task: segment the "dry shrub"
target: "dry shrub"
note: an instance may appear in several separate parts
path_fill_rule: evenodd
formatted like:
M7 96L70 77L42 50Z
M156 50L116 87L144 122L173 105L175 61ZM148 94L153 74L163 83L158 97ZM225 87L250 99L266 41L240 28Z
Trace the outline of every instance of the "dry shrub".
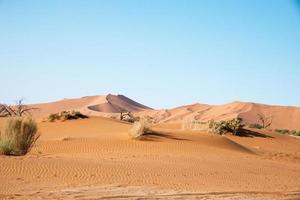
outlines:
M0 154L9 155L24 155L28 153L35 143L39 136L37 124L33 119L29 118L22 118L14 117L7 120L4 132L4 134L1 134L0 139Z
M80 119L84 119L89 117L85 115L78 111L71 110L73 111L63 111L59 113L54 113L49 115L47 121L51 122L60 121L58 120L64 121L69 120Z
M241 134L243 130L244 124L242 124L242 119L240 118L233 118L235 119L228 120L224 120L217 122L216 122L212 120L209 123L209 131L216 134L222 135L227 133L228 132L229 132L236 136Z
M133 123L140 120L140 117L136 116L135 116L130 112L121 112L120 115L120 119L121 121L125 121L131 123Z
M141 119L139 121L135 121L132 127L129 131L129 134L132 139L140 139L146 134L149 129L146 125L145 120Z

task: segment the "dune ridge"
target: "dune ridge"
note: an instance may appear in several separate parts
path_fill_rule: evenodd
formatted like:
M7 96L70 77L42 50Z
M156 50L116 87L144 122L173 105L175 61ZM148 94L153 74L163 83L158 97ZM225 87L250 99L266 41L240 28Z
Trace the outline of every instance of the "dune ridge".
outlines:
M158 110L150 111L145 111L139 114L143 116L149 115L153 117L159 123L170 122L174 123L183 121L184 120L197 120L201 121L206 122L210 120L215 120L217 121L235 118L237 117L242 118L244 123L248 124L252 124L259 123L259 115L272 118L272 125L268 128L275 129L279 129L300 130L300 107L284 106L275 106L263 104L236 101L231 103L220 105L195 104L169 109Z
M38 117L46 117L47 115L65 110L78 110L87 115L109 117L118 117L120 112L125 111L129 111L139 116L149 116L153 118L156 123L172 123L181 122L185 120L196 120L206 122L210 120L217 120L215 121L230 119L238 117L242 118L245 124L253 124L258 123L259 119L258 115L272 118L271 129L279 129L300 130L300 107L284 106L276 106L256 103L235 101L224 105L212 105L196 103L196 104L182 106L170 109L164 109L156 110L135 101L123 95L117 95L107 94L109 95L97 96L91 96L74 99L66 99L59 101L41 104L29 105L40 109L33 111L33 116Z

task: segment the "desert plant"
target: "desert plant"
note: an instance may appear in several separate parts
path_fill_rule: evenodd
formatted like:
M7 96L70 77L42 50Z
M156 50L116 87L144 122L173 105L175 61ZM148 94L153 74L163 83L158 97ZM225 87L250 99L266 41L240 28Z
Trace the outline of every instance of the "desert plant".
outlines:
M282 134L289 134L290 131L287 129L275 129L275 132Z
M136 121L134 122L132 127L129 131L129 134L131 138L136 139L141 139L143 135L145 135L149 129L146 125L144 120L142 119L138 121Z
M261 129L264 127L260 124L256 123L254 124L249 124L248 127L250 128Z
M20 117L26 115L30 115L31 110L38 109L36 108L30 107L26 105L23 104L23 99L17 101L16 105L12 106L4 104L0 104L0 117Z
M298 131L293 134L295 136L300 136L300 131Z
M77 117L70 111L62 111L60 114L60 119L63 121L75 119L78 119L78 117Z
M6 128L5 126L4 134L1 134L0 141L0 151L2 154L9 155L24 155L28 153L35 143L39 136L37 124L33 119L29 118L21 118L13 117L15 118L10 118L6 123Z
M50 122L53 122L60 119L60 115L57 113L52 113L54 114L50 114L48 118L49 123Z
M78 118L85 119L83 118L87 118L89 117L85 115L78 111L73 110L71 113L72 115Z
M240 118L233 118L235 119L228 120L224 120L217 122L216 122L213 120L209 121L209 128L210 132L212 132L216 134L222 135L228 132L230 132L234 135L238 135L242 132L244 125L243 123L242 125L242 119Z
M136 116L135 116L130 112L121 112L120 115L120 119L121 121L125 121L128 122L133 123L140 120L140 117Z
M63 111L59 113L54 113L49 115L47 121L52 122L59 120L63 121L75 119L82 119L87 118L89 117L83 114L78 111L71 110L73 111Z
M7 139L3 139L5 138L1 139L0 140L0 155L9 155L12 151L12 149L11 140Z
M257 114L258 116L258 121L262 128L265 129L270 127L272 123L273 119L273 118L272 116L268 116L268 117L262 114Z
M214 122L216 121L212 120L210 121L209 122L209 131L215 134L223 135L224 134L228 131L226 127L227 125L226 126L226 121Z
M227 121L228 130L231 132L232 132L233 135L238 135L240 134L242 130L245 125L243 124L242 123L242 119L240 118L234 118L234 119Z
M286 135L300 136L300 131L293 130L283 129L275 129L275 132Z

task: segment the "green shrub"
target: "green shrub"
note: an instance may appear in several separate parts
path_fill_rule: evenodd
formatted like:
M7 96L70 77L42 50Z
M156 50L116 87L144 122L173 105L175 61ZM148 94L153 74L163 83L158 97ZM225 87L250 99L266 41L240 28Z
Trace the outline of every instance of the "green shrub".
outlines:
M223 135L224 134L227 132L227 128L226 128L227 126L225 121L216 122L213 120L212 119L209 123L209 131L215 134Z
M240 135L243 129L244 125L243 123L242 125L242 119L240 118L233 118L235 119L228 120L224 120L217 122L216 122L212 120L209 123L209 128L210 132L212 132L216 134L222 135L228 132L232 133L234 135Z
M275 132L282 134L289 134L290 131L287 129L275 129Z
M1 133L0 142L0 152L1 154L10 155L24 155L28 153L39 137L37 124L33 119L29 118L9 118L6 124L5 130L3 136Z
M48 118L49 123L50 122L53 122L60 119L60 115L57 113L53 113L55 114L50 114Z
M82 119L87 118L89 117L85 115L78 111L74 111L74 110L70 113L77 118L81 118Z
M242 130L245 125L243 124L242 123L242 119L240 118L237 118L230 120L226 123L228 123L228 129L230 133L231 131L233 135L238 135L240 134Z
M300 136L300 131L298 131L293 134L295 136Z
M282 134L288 135L299 136L300 136L300 131L293 130L283 129L275 129L275 132Z
M251 124L247 127L252 128L261 129L264 127L262 125L255 123L256 124Z
M50 114L48 118L49 123L50 122L53 122L59 120L63 121L77 119L82 119L87 118L89 117L83 114L78 111L74 111L74 110L72 111L63 111L59 113Z

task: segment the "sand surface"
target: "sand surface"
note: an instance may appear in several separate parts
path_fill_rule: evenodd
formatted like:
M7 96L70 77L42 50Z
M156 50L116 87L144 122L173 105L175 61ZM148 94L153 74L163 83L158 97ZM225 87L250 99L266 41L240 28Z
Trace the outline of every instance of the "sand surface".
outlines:
M88 119L60 122L39 122L41 136L36 145L29 154L23 157L5 156L0 156L0 199L97 199L101 198L124 199L137 199L144 197L151 199L300 199L300 139L266 132L245 137L219 136L197 131L181 131L176 124L159 125L154 128L160 134L148 135L142 142L130 139L127 132L132 125L111 119L99 117L93 117ZM0 127L5 122L1 118Z
M87 115L119 118L121 111L131 111L135 116L152 117L154 122L159 123L176 123L184 121L195 121L207 122L210 120L225 120L239 117L242 118L244 123L251 124L260 123L258 115L268 118L273 120L269 128L274 129L279 129L300 130L300 107L266 105L262 104L247 102L241 102L237 101L222 105L193 104L170 109L162 109L156 110L134 101L123 95L110 95L96 96L89 96L80 98L68 99L64 99L59 101L40 104L29 105L37 109L32 112L33 116L36 117L47 118L50 114L68 110L77 110Z

